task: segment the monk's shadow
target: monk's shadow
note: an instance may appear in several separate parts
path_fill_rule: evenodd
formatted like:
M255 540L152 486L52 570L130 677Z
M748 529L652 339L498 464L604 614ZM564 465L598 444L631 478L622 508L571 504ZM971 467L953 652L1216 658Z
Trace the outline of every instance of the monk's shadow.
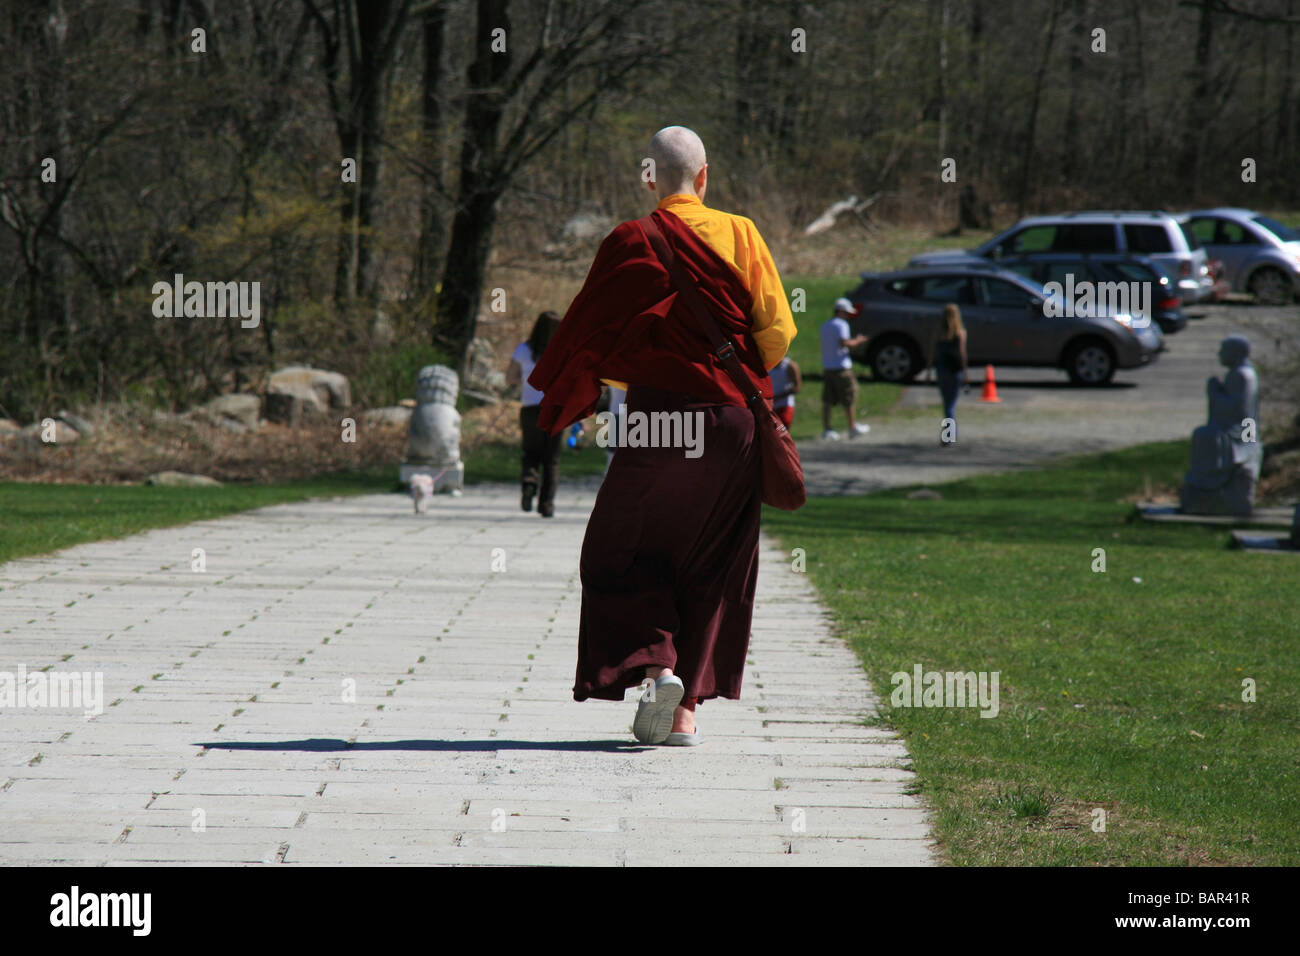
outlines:
M505 750L628 753L636 753L657 748L620 740L556 741L525 741L496 738L476 740L407 740L348 742L342 739L312 738L310 739L278 741L235 741L201 742L194 745L210 750L258 751L345 752L381 751L448 752L491 752Z

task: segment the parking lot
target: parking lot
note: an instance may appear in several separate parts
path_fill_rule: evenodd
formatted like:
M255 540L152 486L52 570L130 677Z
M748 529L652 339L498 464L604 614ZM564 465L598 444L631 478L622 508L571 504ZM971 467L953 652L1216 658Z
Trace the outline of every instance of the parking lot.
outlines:
M972 390L958 402L959 443L950 449L939 448L940 403L937 386L923 384L923 377L905 391L897 412L881 422L868 419L872 432L854 441L802 443L800 450L810 494L859 494L885 487L949 480L977 473L1031 467L1063 455L1187 437L1206 417L1205 380L1224 371L1217 361L1218 342L1227 334L1245 334L1252 342L1252 357L1258 365L1278 355L1277 338L1285 333L1294 336L1300 317L1300 305L1264 307L1242 300L1188 307L1190 321L1185 329L1166 338L1167 348L1150 367L1119 371L1110 385L1092 388L1072 386L1063 370L1001 367L994 369L1000 404L982 404L979 400L984 368L971 368ZM1270 384L1266 370L1260 369L1264 408L1261 414L1267 419ZM800 406L800 415L821 413L812 402ZM869 382L870 372L859 368L860 379Z

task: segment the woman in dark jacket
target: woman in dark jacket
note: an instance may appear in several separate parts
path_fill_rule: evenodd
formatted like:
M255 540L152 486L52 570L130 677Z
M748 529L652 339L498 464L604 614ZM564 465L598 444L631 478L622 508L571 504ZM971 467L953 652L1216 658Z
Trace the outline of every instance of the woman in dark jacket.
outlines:
M543 393L528 384L528 378L561 321L560 316L551 310L538 315L527 341L520 343L514 351L507 373L507 384L521 386L520 425L522 436L521 508L525 511L532 511L534 495L538 496L538 513L545 518L553 517L559 456L564 434L550 435L537 426Z

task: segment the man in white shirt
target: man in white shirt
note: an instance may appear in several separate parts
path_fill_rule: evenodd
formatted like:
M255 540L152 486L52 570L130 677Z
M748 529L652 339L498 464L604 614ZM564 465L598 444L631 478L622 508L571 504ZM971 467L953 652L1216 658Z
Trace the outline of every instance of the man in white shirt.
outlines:
M851 302L844 297L834 302L834 316L822 325L820 332L823 372L823 406L824 440L838 440L841 436L831 428L831 413L834 406L843 406L846 412L850 437L867 433L870 426L855 422L857 387L850 350L866 342L868 338L865 334L853 337L847 320L857 313Z

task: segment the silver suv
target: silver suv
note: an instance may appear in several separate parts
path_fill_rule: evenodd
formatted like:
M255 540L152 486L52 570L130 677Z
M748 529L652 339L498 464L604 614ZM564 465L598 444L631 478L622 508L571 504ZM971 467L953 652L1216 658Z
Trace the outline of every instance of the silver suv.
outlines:
M1213 281L1209 274L1207 256L1195 234L1168 213L1156 211L1084 211L1059 215L1030 217L971 251L927 253L913 258L908 266L945 265L973 256L994 260L1012 256L1021 257L1035 253L1127 253L1144 255L1157 262L1176 278L1184 303L1200 302L1212 295Z

